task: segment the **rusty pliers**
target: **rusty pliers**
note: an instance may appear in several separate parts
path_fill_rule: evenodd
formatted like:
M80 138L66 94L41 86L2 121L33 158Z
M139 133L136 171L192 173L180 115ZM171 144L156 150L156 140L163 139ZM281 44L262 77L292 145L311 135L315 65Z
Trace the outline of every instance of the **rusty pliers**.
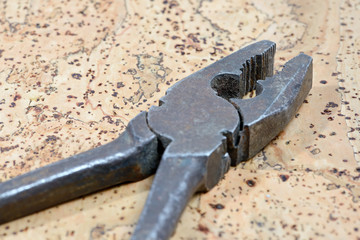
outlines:
M0 184L0 224L67 201L120 183L141 180L157 171L148 198L133 235L131 239L168 239L174 231L177 222L191 196L197 191L209 191L221 180L229 168L254 156L272 140L283 129L296 113L310 90L312 85L312 58L304 54L300 54L285 64L281 72L273 76L275 43L268 41L260 41L244 48L187 77L170 88L157 107L153 106L149 111L138 114L128 125L125 131L114 141L105 145L43 167ZM256 97L248 99L241 99L248 93L256 90Z

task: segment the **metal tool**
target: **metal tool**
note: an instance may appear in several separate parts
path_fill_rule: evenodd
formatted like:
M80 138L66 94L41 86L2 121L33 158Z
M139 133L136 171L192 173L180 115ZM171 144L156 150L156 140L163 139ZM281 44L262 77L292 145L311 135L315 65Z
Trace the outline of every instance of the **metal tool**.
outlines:
M251 158L270 142L286 125L295 115L311 88L312 82L312 58L302 53L285 64L282 71L273 76L273 68L275 49L275 43L268 41L260 41L244 48L187 77L170 88L160 102L159 107L151 107L148 113L141 113L130 122L124 133L111 143L33 171L0 184L0 224L116 184L143 179L152 174L158 168L145 206L133 235L131 239L168 239L174 231L177 222L191 196L197 191L208 191L220 181L228 170L230 165L235 166L240 162ZM241 98L251 91L256 91L256 97L249 99Z

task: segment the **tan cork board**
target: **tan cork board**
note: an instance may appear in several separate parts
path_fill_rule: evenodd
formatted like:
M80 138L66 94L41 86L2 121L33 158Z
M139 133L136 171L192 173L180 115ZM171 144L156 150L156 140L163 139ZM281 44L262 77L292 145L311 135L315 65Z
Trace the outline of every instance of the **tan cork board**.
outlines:
M259 40L267 39L277 43L276 69L280 69L284 63L301 52L313 56L313 89L296 116L281 134L254 158L230 170L224 179L210 192L194 196L183 214L172 239L360 239L360 122L359 118L360 60L360 1L321 0L247 1L162 0L158 1L78 1L5 0L0 3L0 179L3 181L37 168L106 143L114 139L135 115L157 103L168 87L179 80L246 45ZM129 239L146 199L153 177L138 182L125 184L22 218L0 226L0 239Z

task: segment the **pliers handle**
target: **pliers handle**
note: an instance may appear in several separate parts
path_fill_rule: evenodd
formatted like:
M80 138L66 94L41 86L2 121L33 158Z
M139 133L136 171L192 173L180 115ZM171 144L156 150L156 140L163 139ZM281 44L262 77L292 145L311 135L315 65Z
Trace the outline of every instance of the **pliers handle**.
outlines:
M312 58L302 53L286 63L282 71L273 76L275 43L268 41L260 41L244 48L187 77L170 88L160 102L159 107L152 107L148 113L144 112L135 117L120 136L111 143L57 162L22 175L0 184L0 224L120 183L141 180L157 171L149 196L132 239L168 239L174 231L177 222L188 201L195 192L210 190L221 180L231 165L235 166L240 162L251 158L271 141L295 115L311 88L312 82ZM242 99L244 95L255 90L257 96L251 99Z
M151 175L155 172L159 162L161 153L158 148L158 140L155 134L148 129L146 117L146 113L142 112L130 121L125 131L115 140L107 144L65 159L16 177L0 184L0 224L28 215L33 213L65 202L103 189L121 183L141 180Z

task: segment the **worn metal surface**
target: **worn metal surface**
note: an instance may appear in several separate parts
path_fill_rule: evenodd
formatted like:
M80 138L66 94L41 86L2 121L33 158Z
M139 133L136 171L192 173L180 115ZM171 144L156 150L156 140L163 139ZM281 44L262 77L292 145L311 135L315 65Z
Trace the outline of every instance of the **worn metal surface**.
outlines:
M125 132L116 140L106 145L42 168L0 184L0 224L8 221L90 193L123 182L140 180L152 174L158 166L160 155L162 158L150 194L132 239L168 239L174 231L177 222L190 197L197 191L208 191L220 181L231 165L235 165L253 156L274 138L293 117L310 90L312 79L312 58L302 53L287 63L282 72L272 77L275 51L275 43L268 41L261 41L244 48L193 74L174 85L160 101L160 106L150 108L148 115L142 113L130 122ZM255 90L258 96L252 99L241 99L248 93Z
M234 165L251 157L260 150L274 138L292 118L309 92L312 81L312 60L309 56L302 54L288 62L282 72L272 77L275 51L275 43L268 41L262 41L244 48L221 60L195 73L173 86L161 100L161 106L151 108L148 114L148 122L150 127L158 136L165 148L164 153L147 201L135 231L132 239L168 239L171 235L182 212L192 194L198 191L207 191L217 184L229 168L230 162ZM249 100L240 100L244 95L253 90L257 91L258 96ZM258 84L257 79L267 79Z
M239 160L245 160L252 157L268 144L271 140L277 136L280 132L294 116L303 102L311 88L312 84L312 58L304 54L300 54L286 63L282 71L272 77L267 78L265 81L258 81L257 96L251 99L241 99L231 98L230 100L241 113L243 123L243 130L241 134L245 140L240 142L239 146L248 146L248 148L241 150Z
M68 158L12 179L0 184L0 224L47 208L73 199L123 182L136 181L143 179L154 173L159 161L158 144L156 136L147 128L146 117L146 113L141 113L131 121L125 131L117 139L110 143L86 152Z

